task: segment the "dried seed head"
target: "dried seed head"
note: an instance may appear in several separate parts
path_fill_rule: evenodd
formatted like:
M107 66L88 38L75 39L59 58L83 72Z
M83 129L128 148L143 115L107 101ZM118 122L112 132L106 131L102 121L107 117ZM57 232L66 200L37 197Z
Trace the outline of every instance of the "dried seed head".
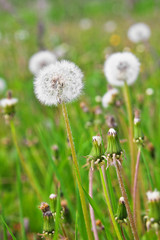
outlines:
M128 37L130 40L131 41L135 43L147 41L149 38L151 34L151 31L148 25L144 23L138 23L134 24L129 28L128 33Z

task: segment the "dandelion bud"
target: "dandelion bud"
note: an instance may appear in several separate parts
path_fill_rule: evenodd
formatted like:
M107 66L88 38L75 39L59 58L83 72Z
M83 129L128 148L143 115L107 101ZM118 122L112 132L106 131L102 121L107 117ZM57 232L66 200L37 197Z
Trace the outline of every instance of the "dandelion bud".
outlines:
M103 153L102 146L102 140L101 136L93 136L92 139L93 146L91 151L90 156L91 160L97 161L97 160L101 161L103 157L102 158Z
M122 150L119 140L116 130L112 128L110 128L108 132L108 136L107 151L106 150L107 155L113 156L111 155L115 154L118 155L116 156L121 155L122 151Z
M14 116L15 112L15 105L17 104L18 100L17 98L12 98L12 92L10 91L8 91L7 96L7 98L2 99L0 102L0 107L2 108L3 112L4 115L6 120L7 120Z
M125 205L124 198L122 197L120 197L117 211L116 218L115 219L120 223L126 222L127 217L127 213Z
M72 222L71 215L69 208L67 206L67 201L66 200L62 200L61 202L62 210L63 208L62 213L63 219L65 223L69 223L70 224Z
M137 116L137 114L135 111L134 126L134 139L137 144L143 144L144 140L144 136L142 132L141 125L141 120L139 116L138 117L139 113Z
M48 204L44 202L43 202L39 208L42 210L43 214L43 234L45 234L49 235L54 233L55 224L53 215Z
M52 194L49 196L50 204L51 211L53 214L56 210L57 196L56 194Z
M160 219L160 210L159 212L160 208L160 192L156 190L152 191L154 192L148 191L147 194L149 209L149 214L148 214L150 219L152 223L156 223L155 222L159 223Z

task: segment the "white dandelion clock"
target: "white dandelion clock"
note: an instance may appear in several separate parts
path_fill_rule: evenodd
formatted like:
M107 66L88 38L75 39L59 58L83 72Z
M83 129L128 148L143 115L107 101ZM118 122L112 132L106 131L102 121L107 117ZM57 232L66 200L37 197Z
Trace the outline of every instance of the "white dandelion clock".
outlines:
M57 60L56 55L49 51L41 51L37 53L36 53L30 58L29 63L29 68L30 72L34 74L34 75L38 74L39 71L43 68L47 66L56 62Z
M37 77L35 79L34 84L34 88L36 96L41 103L49 106L53 105L57 105L60 103L64 102L69 102L77 98L80 94L82 90L83 86L82 77L83 79L83 74L78 66L77 67L74 63L64 60L62 61L58 61L54 64L52 64L48 66L41 70Z
M0 106L3 108L11 107L16 105L18 103L18 99L16 98L5 98L1 100L0 101Z
M160 201L160 192L159 191L155 189L154 191L149 191L145 194L147 194L147 197L149 202Z
M3 93L6 88L6 83L4 79L2 78L0 78L0 94Z
M135 23L137 24L133 24L129 29L127 34L130 41L134 42L135 43L147 41L150 37L151 33L151 31L148 25L144 23Z
M108 90L104 96L102 98L102 106L105 108L107 108L109 105L114 103L115 99L119 92L118 89L114 88L109 90Z
M140 68L140 64L138 59L137 59L135 55L129 52L120 52L112 54L105 62L104 67L104 73L108 81L111 85L118 86L123 86L125 81L127 84L128 85L132 85L136 80L138 76Z

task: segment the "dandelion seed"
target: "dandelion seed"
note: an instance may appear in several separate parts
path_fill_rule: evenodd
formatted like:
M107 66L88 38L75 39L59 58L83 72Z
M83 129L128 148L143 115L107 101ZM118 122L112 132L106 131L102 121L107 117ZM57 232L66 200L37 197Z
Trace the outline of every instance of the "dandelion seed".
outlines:
M116 86L123 86L125 81L128 85L132 85L136 80L138 76L140 68L140 64L139 61L134 54L127 52L120 52L112 54L105 62L104 67L104 72L107 79L110 84Z
M41 51L37 53L36 53L30 58L29 63L29 68L30 72L34 74L34 75L38 74L40 70L47 66L56 62L57 61L56 57L52 52L46 51Z
M149 38L151 34L151 31L148 25L144 23L137 23L133 25L129 28L128 33L128 37L130 40L131 41L135 43L147 41Z
M48 66L41 70L34 82L34 88L36 96L41 103L49 106L53 105L57 105L63 102L69 102L77 98L81 93L83 86L82 77L83 79L83 74L78 66L77 67L74 63L64 60L63 61L57 62L54 64Z
M4 91L6 88L6 83L4 79L2 78L0 78L0 93L4 92Z
M106 108L110 105L114 103L115 99L119 92L118 89L114 88L109 90L108 91L102 98L102 105L105 109Z

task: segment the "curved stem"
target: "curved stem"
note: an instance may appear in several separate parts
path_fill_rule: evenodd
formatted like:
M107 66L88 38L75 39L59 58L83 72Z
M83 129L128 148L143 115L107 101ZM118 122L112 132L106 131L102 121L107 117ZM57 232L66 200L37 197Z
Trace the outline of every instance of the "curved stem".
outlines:
M120 233L116 222L114 216L111 205L109 199L105 185L105 182L103 176L102 168L99 168L101 180L103 188L104 194L105 196L108 209L113 225L116 233L119 240L122 240L121 234Z
M141 148L140 146L138 150L137 159L135 173L134 181L133 196L133 214L135 223L136 225L137 219L137 211L136 207L138 206L136 204L137 200L136 202L137 194L137 190L138 176L139 166L140 160Z
M92 224L92 227L94 235L95 240L99 240L97 231L95 218L94 213L94 211L91 205L89 205L90 212L90 216ZM93 178L94 168L93 170L92 165L89 170L89 194L92 199L93 197Z
M123 181L121 172L121 168L118 163L116 159L114 159L117 175L121 191L122 195L124 198L126 208L128 216L128 217L132 231L133 235L135 240L139 240L139 238L137 232L137 231L134 220L133 219L133 218L129 204L127 195Z
M91 240L93 239L92 234L92 233L90 225L89 217L85 200L85 198L83 190L81 183L81 178L79 170L77 158L74 145L72 134L69 121L68 115L66 107L64 103L62 103L62 108L67 131L68 137L70 144L72 156L75 169L76 175L80 196L82 207L85 223L87 231L88 239Z
M123 239L124 240L126 240L123 230L122 224L120 227Z
M125 81L124 86L124 96L127 109L129 124L129 145L130 149L131 163L131 186L133 186L134 178L135 161L135 153L134 149L133 134L133 118L131 102L129 91L129 89L127 84Z

